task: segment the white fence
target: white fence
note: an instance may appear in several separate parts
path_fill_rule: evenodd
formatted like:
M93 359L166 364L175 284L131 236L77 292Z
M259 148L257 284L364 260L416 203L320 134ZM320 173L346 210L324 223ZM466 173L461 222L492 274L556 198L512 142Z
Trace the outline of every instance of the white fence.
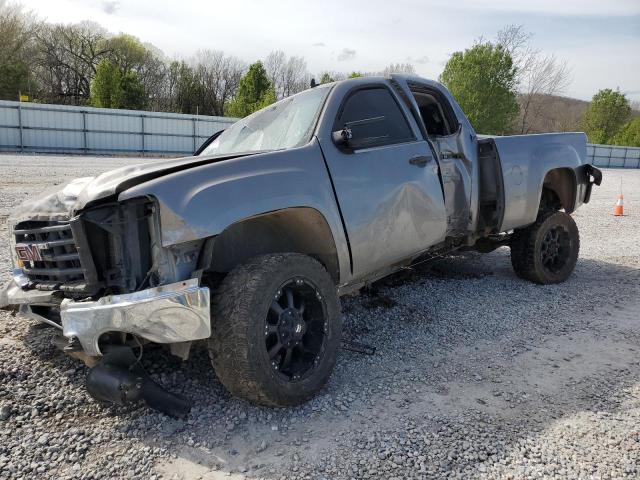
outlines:
M599 167L636 168L640 168L640 147L630 147L592 144L588 144L587 149L587 162Z
M188 155L195 151L207 137L237 121L233 118L189 115L154 112L24 103L9 101L0 101L0 151L43 153L69 153L96 154L123 153L149 155ZM640 168L640 148L589 144L587 148L587 161L599 167Z
M0 150L9 151L47 153L76 153L91 154L124 153L148 155L188 155L195 151L205 139L234 122L234 118L188 115L167 113L24 103L9 101L0 101Z

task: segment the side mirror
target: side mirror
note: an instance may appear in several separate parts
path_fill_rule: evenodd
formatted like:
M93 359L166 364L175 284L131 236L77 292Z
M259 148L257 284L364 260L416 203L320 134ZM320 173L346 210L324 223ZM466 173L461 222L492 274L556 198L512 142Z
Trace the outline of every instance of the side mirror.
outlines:
M332 132L332 138L334 143L339 146L348 146L349 142L353 137L352 131L349 127L345 125L345 127L341 130L336 131Z
M349 122L345 123L344 127L340 130L332 132L332 139L337 146L348 147L352 149L365 147L369 144L386 137L387 136L367 137L353 139L353 133L351 127L362 126L384 121L387 116L378 116Z

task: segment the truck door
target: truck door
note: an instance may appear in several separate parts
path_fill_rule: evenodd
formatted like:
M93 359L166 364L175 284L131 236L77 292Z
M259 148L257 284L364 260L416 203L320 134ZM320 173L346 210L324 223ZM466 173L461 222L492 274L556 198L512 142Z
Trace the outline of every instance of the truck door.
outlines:
M442 190L438 176L438 163L428 143L420 138L416 124L408 118L394 93L384 83L355 88L347 93L335 116L333 131L348 130L351 137L345 144L327 136L320 139L346 226L352 253L354 278L361 277L403 260L445 239L446 217Z
M447 235L452 237L464 235L472 228L471 202L473 165L473 158L468 156L463 139L463 130L446 98L439 91L427 86L412 84L410 88L414 101L429 138L437 153L443 185L447 218Z

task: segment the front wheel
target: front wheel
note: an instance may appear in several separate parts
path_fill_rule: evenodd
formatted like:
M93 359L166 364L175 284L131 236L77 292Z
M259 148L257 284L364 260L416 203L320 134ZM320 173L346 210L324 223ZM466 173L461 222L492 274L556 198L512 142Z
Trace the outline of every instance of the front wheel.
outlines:
M209 350L214 369L221 382L233 395L267 406L287 406L300 404L311 397L323 387L330 375L335 363L341 335L341 316L336 288L329 274L319 262L308 256L294 253L259 256L236 268L228 274L213 297L212 334L209 343Z
M520 277L539 284L551 284L563 282L570 276L575 267L579 252L579 232L574 220L568 213L556 211L542 214L533 225L515 231L510 243L512 265L516 274Z

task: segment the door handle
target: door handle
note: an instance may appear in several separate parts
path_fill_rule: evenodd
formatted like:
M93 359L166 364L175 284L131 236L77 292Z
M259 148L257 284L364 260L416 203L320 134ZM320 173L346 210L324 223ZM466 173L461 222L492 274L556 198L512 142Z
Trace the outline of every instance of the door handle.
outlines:
M462 157L461 153L454 152L450 150L443 150L441 154L442 159L461 159Z
M423 167L427 165L432 159L432 157L430 156L417 156L410 159L409 162L412 165Z

